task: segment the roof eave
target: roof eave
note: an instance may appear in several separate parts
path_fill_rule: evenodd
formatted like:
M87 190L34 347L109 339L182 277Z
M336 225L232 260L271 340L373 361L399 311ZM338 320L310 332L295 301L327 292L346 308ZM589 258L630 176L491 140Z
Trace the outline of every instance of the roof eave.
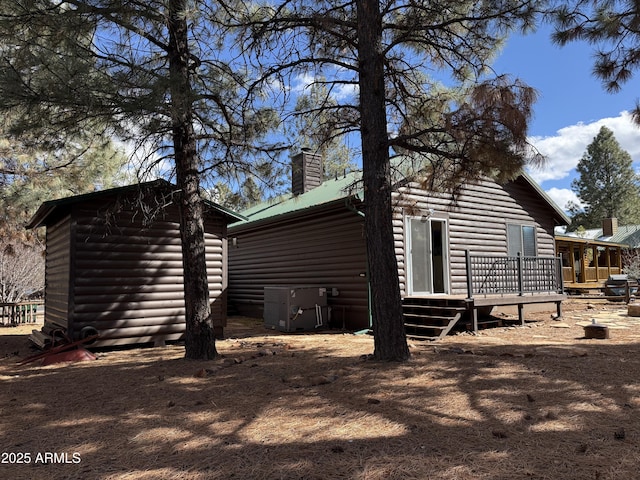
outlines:
M113 194L119 191L125 191L144 184L134 184L127 186L93 192L44 202L24 227L27 229L33 229L46 225L46 221L58 208L80 202L84 199L90 198L96 196ZM211 201L205 200L204 203L207 208L214 210L223 216L228 218L230 223L247 220L247 217ZM155 183L158 186L165 186L176 187L162 178L151 182L146 182L147 186Z
M314 205L301 209L295 210L253 220L249 217L246 221L238 222L229 225L229 232L238 231L249 229L257 228L263 225L269 225L290 220L297 217L309 215L310 212L319 212L323 210L330 210L342 205L351 211L355 210L348 207L348 203L352 200L361 201L360 196L356 193L350 195L319 204Z
M36 212L27 223L25 226L26 229L34 229L43 226L46 219L55 209L55 205L51 204L51 202L42 203Z
M553 209L556 214L556 220L559 220L559 225L567 225L571 224L571 220L568 216L551 198L530 175L523 171L522 171L520 175L542 198Z

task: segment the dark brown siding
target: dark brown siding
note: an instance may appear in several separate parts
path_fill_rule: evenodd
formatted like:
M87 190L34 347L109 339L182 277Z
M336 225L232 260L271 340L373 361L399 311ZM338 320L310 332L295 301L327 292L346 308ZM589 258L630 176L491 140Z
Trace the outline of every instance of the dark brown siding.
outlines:
M442 218L448 221L450 282L451 294L466 294L465 249L476 255L507 255L507 224L511 223L535 226L537 233L537 256L554 256L553 213L550 208L523 179L503 187L491 181L483 181L477 184L466 186L453 205L450 196L429 194L413 185L401 188L395 195L396 211L394 223L395 241L402 294L406 295L405 256L405 218L409 216L420 216L433 210L433 218Z
M227 299L228 277L227 261L228 257L227 238L227 229L226 220L219 216L209 216L205 222L205 228L206 232L205 237L208 281L211 306L211 315L215 326L226 326L227 314Z
M68 314L70 306L70 273L71 267L70 263L71 253L70 241L71 233L71 220L68 216L54 226L47 229L46 236L46 241L45 298L45 322L66 329L68 321Z
M177 209L169 207L162 216L144 225L140 211L120 211L106 223L102 215L95 215L101 205L84 204L75 208L73 214L76 219L74 265L73 307L69 313L70 334L78 337L86 326L94 328L101 333L100 345L124 344L179 339L184 332L184 297L182 259ZM221 218L211 218L206 221L207 268L214 324L223 326L226 322L225 288L225 224Z
M366 259L361 216L341 205L332 209L319 211L313 215L306 215L261 226L255 225L245 225L231 226L229 230L230 245L229 250L229 305L241 314L262 317L263 309L263 290L265 286L319 286L338 289L338 296L328 296L334 325L354 330L367 328L369 324L366 273ZM236 246L232 245L235 237Z

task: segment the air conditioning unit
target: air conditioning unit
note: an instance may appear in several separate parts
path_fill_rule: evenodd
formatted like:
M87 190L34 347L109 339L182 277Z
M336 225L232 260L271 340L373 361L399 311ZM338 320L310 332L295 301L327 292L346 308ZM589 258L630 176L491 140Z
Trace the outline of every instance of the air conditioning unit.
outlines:
M323 287L297 286L275 286L264 288L264 324L266 328L287 332L297 332L312 331L329 325L327 301L327 289Z

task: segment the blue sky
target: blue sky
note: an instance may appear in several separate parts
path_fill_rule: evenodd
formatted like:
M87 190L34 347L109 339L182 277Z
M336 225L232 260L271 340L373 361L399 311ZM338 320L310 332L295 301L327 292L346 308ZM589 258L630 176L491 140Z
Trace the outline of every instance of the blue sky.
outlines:
M621 147L632 156L636 170L640 170L640 128L632 124L626 111L632 109L640 95L640 72L616 94L607 93L598 79L592 75L593 57L593 47L581 42L562 47L551 44L549 28L544 28L533 34L512 36L494 64L497 73L508 73L521 79L537 90L539 96L530 130L531 141L546 158L545 168L530 170L531 174L563 209L568 200L576 200L569 186L575 175L575 167L590 143L603 125L612 130Z

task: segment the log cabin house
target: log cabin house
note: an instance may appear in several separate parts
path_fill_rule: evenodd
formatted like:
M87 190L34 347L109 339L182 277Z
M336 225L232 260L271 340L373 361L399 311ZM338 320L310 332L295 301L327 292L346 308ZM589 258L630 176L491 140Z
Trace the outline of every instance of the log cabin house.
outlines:
M564 287L566 291L579 293L594 290L602 290L610 276L622 274L622 253L626 246L613 242L561 235L556 235L556 244L557 254L561 257Z
M30 221L26 228L46 227L45 304L44 325L40 332L33 332L32 341L41 346L52 340L52 336L63 334L75 341L99 333L99 338L92 346L109 346L142 343L162 344L166 341L181 339L185 331L183 273L178 205L174 198L176 187L162 179L151 182L44 202ZM205 221L206 259L213 321L217 334L221 335L227 319L227 224L244 218L214 203L206 202Z
M522 323L524 305L553 302L560 313L563 294L559 259L555 256L554 226L569 224L569 219L526 174L502 186L489 178L464 186L454 202L449 194L428 192L408 177L399 179L393 191L395 246L407 333L415 337L436 338L446 335L458 321L468 321L471 328L478 329L478 314L500 305L517 305ZM292 194L254 206L241 213L248 219L229 226L229 303L236 313L258 317L264 316L264 287L283 286L316 286L325 289L330 310L330 325L356 331L370 328L367 252L363 232L363 193L358 185L359 173L355 171L338 178L321 181L321 158L307 150L293 158Z
M591 291L603 291L608 279L612 276L623 274L625 263L625 252L636 251L640 243L640 226L636 225L619 226L617 218L605 218L602 222L602 228L585 230L579 233L574 232L568 233L561 230L556 235L556 250L562 261L564 286L567 291L573 293L587 293Z

